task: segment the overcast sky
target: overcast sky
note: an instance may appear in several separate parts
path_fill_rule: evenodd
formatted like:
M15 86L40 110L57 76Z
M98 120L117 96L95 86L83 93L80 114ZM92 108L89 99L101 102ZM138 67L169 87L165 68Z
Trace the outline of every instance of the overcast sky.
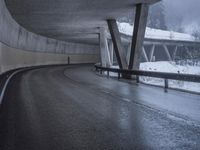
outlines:
M200 0L163 0L165 5L166 17L166 21L169 27L172 26L181 26L188 32L194 28L200 27Z

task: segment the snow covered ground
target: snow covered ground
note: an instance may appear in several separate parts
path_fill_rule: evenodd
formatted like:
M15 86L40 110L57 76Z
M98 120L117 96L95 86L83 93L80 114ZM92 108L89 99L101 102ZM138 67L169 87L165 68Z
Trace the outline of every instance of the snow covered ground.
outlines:
M148 71L163 72L186 74L191 74L200 75L200 67L198 66L193 66L185 65L187 66L176 65L175 62L161 61L157 61L159 62L151 62L141 63L140 66L140 70ZM196 92L200 93L200 83L186 82L183 81L169 80L169 87L172 88L184 90L189 91ZM146 84L159 86L163 86L164 88L164 79L148 77L140 77L140 81ZM115 73L110 73L111 76L116 77L117 77L117 74ZM117 66L111 66L114 68L120 68Z
M200 75L200 61L196 63L196 66L188 65L186 65L191 63L186 62L186 64L182 65L178 65L174 62L162 61L158 61L160 62L151 62L141 63L140 68L140 70L148 71L163 72L190 74ZM147 27L146 30L145 36L146 38L159 39L173 40L188 41L195 41L195 38L191 35L183 33L174 32L155 29L152 29ZM169 87L172 88L181 89L189 91L198 92L200 93L200 83L196 83L188 82L181 81L169 80ZM164 86L164 79L155 78L149 77L140 77L140 80L144 83L153 85ZM131 36L133 32L133 26L128 23L118 23L118 25L120 32ZM113 76L117 76L117 74L116 73L112 73L109 75ZM118 66L113 66L114 68L118 68Z
M198 66L190 66L188 65L184 66L176 65L175 62L159 61L161 62L151 62L141 63L140 68L140 70L150 71L161 72L180 73L185 74L191 74L200 75L200 67ZM181 81L169 80L169 87L174 88L181 89L189 91L199 92L200 94L200 83L196 83L188 82ZM155 85L164 86L164 81L163 79L147 77L140 77L140 80L145 83L148 84Z
M170 31L161 30L157 29L153 29L148 27L147 26L145 36L146 38L157 39L175 40L184 41L195 41L195 37L193 37L193 36L189 34L181 33ZM125 34L128 35L132 36L133 30L133 26L128 23L118 23L119 30L120 32Z

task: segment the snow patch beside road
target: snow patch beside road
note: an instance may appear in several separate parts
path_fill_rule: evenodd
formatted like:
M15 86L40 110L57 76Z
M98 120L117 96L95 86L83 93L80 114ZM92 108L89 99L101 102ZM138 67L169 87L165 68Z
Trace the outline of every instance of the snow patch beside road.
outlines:
M161 61L157 61L159 62L149 62L141 63L140 66L140 70L146 71L163 72L173 73L188 74L200 75L200 67L198 66L193 66L187 65L183 66L175 64L175 62ZM197 92L200 93L200 83L186 82L185 81L169 80L169 87L172 88L184 90L193 92ZM142 77L141 75L140 80L140 81L146 84L160 86L164 86L164 79L159 78L147 77ZM117 73L110 73L110 76L117 77ZM120 68L117 66L112 66L112 68Z
M184 66L176 65L175 62L159 61L161 62L151 62L141 63L140 66L140 70L148 71L163 72L175 73L186 74L191 74L200 75L200 67L196 66L190 66L188 65ZM189 91L198 92L200 93L200 83L187 82L183 81L169 80L169 87L174 88L181 89ZM140 80L145 83L148 84L155 85L164 86L164 81L163 79L148 77L140 77Z

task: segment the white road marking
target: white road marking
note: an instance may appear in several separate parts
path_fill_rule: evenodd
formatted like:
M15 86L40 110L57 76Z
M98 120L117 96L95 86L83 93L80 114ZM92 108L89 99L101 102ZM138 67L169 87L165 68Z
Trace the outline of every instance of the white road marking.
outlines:
M14 76L18 73L23 71L27 69L20 69L22 70L18 70L14 72L9 76L4 85L1 93L0 94L0 104L1 104L4 97L5 92L8 85L8 84L12 78Z

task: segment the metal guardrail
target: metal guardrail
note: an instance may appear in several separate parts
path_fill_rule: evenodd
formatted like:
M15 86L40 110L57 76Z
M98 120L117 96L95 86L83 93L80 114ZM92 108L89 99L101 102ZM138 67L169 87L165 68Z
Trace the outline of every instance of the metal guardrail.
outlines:
M98 64L95 64L96 71L100 71L101 75L104 70L105 72L106 70L107 74L108 77L110 72L116 73L118 74L118 78L119 80L122 76L123 75L130 75L128 76L134 75L136 76L136 80L138 84L139 82L139 76L143 76L150 77L160 78L164 79L165 83L165 89L169 88L168 80L175 80L191 82L200 83L200 77L199 75L183 74L174 73L158 72L149 71L133 70L126 70L114 68L109 68L103 67Z

